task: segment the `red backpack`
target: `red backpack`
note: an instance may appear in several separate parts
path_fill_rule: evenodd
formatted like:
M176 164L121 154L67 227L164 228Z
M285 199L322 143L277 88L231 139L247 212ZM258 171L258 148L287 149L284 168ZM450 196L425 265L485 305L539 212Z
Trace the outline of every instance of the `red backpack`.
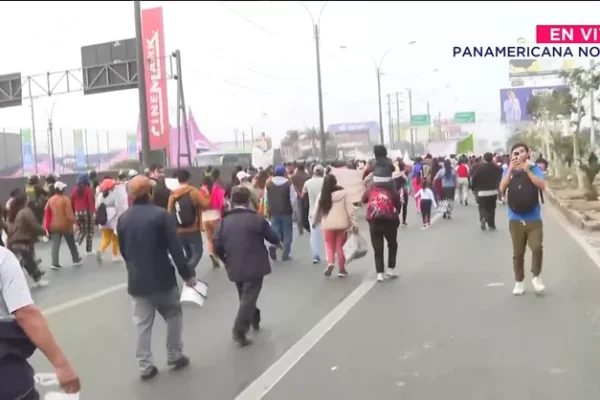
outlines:
M462 164L458 166L456 170L457 172L457 176L460 178L468 178L469 176L469 172L467 166L464 164Z
M368 198L366 214L367 221L373 221L385 219L393 219L397 213L392 200L391 194L385 189L374 187L369 193Z

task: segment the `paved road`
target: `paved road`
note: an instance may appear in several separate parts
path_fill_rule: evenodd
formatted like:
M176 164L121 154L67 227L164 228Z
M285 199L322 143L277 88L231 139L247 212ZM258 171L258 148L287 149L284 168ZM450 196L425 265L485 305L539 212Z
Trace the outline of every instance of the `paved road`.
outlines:
M263 398L267 400L329 400L335 398L354 400L524 399L595 399L600 391L600 360L594 352L600 337L600 270L552 217L545 218L545 281L549 292L542 298L529 293L519 298L512 297L512 274L510 245L504 211L500 211L498 232L479 232L474 206L457 210L452 221L437 220L430 229L423 231L411 212L411 226L400 231L400 279L373 285L372 254L348 268L352 274L347 280L323 279L321 267L311 266L306 234L295 243L293 264L275 264L273 273L267 280L260 304L264 314L264 330L255 337L255 345L241 350L231 343L230 330L237 303L236 292L221 270L213 270L203 260L198 274L210 283L209 300L203 309L185 307L185 350L192 359L191 368L174 373L165 369L164 324L157 318L155 355L162 374L153 382L141 383L137 377L130 300L122 288L125 275L122 264L106 264L100 268L91 260L81 267L49 273L53 285L34 292L40 306L48 311L51 327L83 379L83 399L147 400L171 398L225 400L262 398L243 391L291 347L304 356L285 374L287 365L270 368L264 382L275 384ZM328 333L311 349L296 344L313 327L364 287L368 291ZM33 360L39 372L52 370L39 354ZM81 297L103 290L103 295L77 305Z

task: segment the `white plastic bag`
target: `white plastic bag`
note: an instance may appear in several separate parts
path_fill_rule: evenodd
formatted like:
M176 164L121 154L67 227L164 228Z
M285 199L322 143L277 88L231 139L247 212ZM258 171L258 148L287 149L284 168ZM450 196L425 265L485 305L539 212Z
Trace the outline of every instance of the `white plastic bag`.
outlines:
M345 243L343 247L343 252L346 259L347 264L354 260L364 257L367 253L367 244L364 238L357 233L350 232Z

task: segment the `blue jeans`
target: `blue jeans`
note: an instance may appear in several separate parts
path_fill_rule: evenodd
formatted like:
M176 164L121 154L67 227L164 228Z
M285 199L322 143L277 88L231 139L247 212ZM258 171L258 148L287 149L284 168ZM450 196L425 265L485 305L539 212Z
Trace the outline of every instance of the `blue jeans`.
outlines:
M181 233L178 235L183 248L188 265L191 270L195 273L195 269L200 261L203 254L203 243L202 236L200 232L187 232L185 233Z
M323 241L322 231L319 225L315 226L316 227L311 227L310 238L310 242L313 260L320 260L320 245Z
M271 225L273 229L279 236L283 243L283 250L282 259L284 260L288 259L290 255L293 237L293 220L292 215L284 215L280 216L271 216ZM275 246L271 246L271 248L275 248Z

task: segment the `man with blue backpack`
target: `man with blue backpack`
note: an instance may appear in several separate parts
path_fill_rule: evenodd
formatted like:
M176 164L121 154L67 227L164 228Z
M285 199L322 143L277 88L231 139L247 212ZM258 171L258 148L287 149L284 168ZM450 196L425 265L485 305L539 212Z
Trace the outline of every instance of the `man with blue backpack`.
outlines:
M533 276L532 283L534 290L538 294L544 291L545 287L540 277L542 268L543 250L543 229L540 200L546 185L543 172L540 168L529 160L530 151L527 145L518 143L512 146L510 163L500 183L500 193L507 192L507 200L509 216L509 227L513 249L513 265L516 284L513 291L513 295L521 295L525 292L524 279L524 257L527 246L532 250L532 272Z

